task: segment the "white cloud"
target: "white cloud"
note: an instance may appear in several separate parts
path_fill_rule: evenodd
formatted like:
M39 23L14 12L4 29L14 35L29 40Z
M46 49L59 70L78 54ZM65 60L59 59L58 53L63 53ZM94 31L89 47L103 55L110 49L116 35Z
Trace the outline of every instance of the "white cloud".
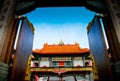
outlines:
M74 23L57 24L52 24L42 23L40 24L34 24L35 28L35 32L34 39L33 49L38 49L42 48L43 44L47 42L49 44L58 44L60 40L63 40L65 44L74 44L76 42L80 44L80 47L87 48L85 47L89 48L87 36L86 27L87 25L86 24Z

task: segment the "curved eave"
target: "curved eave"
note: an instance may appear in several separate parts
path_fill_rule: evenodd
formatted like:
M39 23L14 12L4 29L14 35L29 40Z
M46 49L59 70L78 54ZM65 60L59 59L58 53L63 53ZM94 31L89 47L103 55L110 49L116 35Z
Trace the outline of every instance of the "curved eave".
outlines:
M16 3L18 4L17 5L15 10L15 14L18 15L22 15L30 12L36 9L38 7L34 4L37 2L33 1L20 1Z
M41 7L39 8L46 7L85 7L90 10L93 11L95 11L97 13L105 13L106 12L106 8L104 2L100 0L94 0L96 1L90 0L73 0L75 1L71 0L51 0L53 1L49 0L45 1L47 0L34 0L36 1L32 0L19 0L19 1L16 7L16 11L15 11L17 15L20 15L25 14L34 10L36 10L34 9Z
M77 52L41 52L33 51L33 53L40 54L80 54L89 53L90 51Z
M67 56L70 55L86 55L90 54L90 50L86 50L88 51L76 52L41 52L37 51L33 51L32 50L33 54L38 55L52 55L50 56L55 55L64 55L62 56L67 55Z
M85 5L84 5L86 8L87 9L95 12L98 13L104 14L107 13L107 8L103 1L101 1L97 0L99 1L94 2L96 1L91 2L93 1L85 2Z

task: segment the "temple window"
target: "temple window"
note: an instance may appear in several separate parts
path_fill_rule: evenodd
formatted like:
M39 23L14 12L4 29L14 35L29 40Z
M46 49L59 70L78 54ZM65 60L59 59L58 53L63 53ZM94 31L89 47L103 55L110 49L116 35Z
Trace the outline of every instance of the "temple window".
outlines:
M31 61L31 67L39 67L39 61L38 60L35 60Z
M84 62L85 66L92 66L93 64L92 63L92 59L86 59Z
M49 57L41 57L40 59L40 63L39 67L50 67L50 62Z
M73 66L76 67L83 67L84 65L84 63L82 62L84 62L82 57L74 57L73 60Z
M52 67L71 67L72 66L71 57L52 57Z

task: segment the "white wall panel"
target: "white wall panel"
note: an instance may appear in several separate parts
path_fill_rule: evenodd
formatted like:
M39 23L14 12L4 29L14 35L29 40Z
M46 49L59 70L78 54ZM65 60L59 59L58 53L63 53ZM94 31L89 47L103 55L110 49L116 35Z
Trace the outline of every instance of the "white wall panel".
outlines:
M73 66L80 66L78 65L83 66L83 61L81 60L74 60L73 62Z
M45 67L43 66L49 67L49 63L51 62L47 61L40 61L40 67Z

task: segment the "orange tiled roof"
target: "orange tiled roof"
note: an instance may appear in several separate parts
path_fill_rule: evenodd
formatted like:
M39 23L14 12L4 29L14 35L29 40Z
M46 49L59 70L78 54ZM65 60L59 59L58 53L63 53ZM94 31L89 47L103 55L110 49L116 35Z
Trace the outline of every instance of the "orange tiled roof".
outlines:
M80 48L78 43L72 44L74 45L69 44L65 45L56 45L52 44L54 45L48 45L47 43L43 45L45 46L41 49L39 49L33 50L33 53L44 54L67 54L80 53L78 54L83 53L88 53L91 51L89 49L85 48Z

